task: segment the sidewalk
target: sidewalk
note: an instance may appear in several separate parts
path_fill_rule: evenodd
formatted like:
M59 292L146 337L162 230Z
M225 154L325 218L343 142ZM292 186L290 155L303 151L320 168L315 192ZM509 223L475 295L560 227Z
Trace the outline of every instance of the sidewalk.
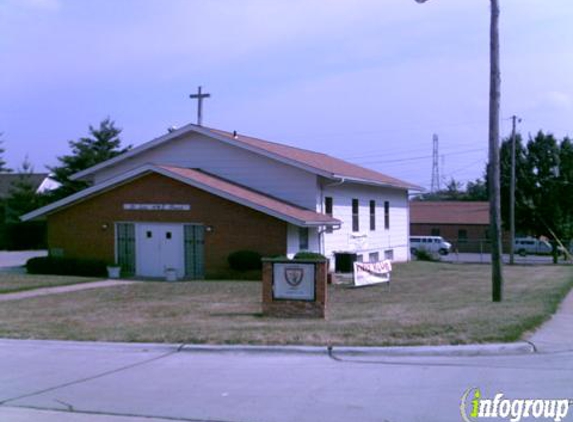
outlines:
M573 351L573 291L571 291L563 301L557 311L549 321L544 324L527 339L530 342L535 346L537 352L544 353L553 353L558 352Z
M23 299L54 294L73 292L83 290L108 287L135 283L134 281L118 280L103 280L105 281L100 281L61 286L49 287L41 288L19 292L0 294L0 302Z

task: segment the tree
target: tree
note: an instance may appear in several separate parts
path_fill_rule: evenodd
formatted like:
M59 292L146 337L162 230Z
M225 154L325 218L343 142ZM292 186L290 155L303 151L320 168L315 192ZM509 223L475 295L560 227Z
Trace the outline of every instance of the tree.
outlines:
M467 182L466 189L465 200L470 201L488 201L488 188L486 180L478 178L474 181Z
M80 171L84 170L104 161L108 160L129 150L131 146L122 148L119 136L121 132L120 128L115 127L115 122L108 117L101 122L98 128L89 125L89 132L91 136L81 138L77 141L68 141L73 154L57 157L61 165L49 168L52 173L51 178L61 184L59 188L50 193L51 200L56 200L70 195L84 189L90 185L90 182L70 180L70 176Z
M3 153L4 155L5 149L1 145L5 142L1 139L0 140L0 173L5 173L12 172L11 168L6 167L6 162L3 158ZM1 131L0 134L0 138L2 137L3 133Z
M467 183L465 189L464 188L463 183L451 178L445 189L420 195L416 200L425 201L487 201L488 195L487 188L487 184L485 180L479 178L472 182L471 181Z
M37 208L40 204L40 197L36 192L36 187L33 182L32 177L34 169L27 156L26 156L21 166L18 170L18 178L12 184L9 190L9 195L5 201L5 219L6 223L20 223L20 216Z
M551 134L546 134L540 131L524 145L520 135L516 135L516 179L515 218L516 232L537 237L543 235L553 239L555 237L565 242L573 238L573 199L570 194L571 186L573 182L573 145L569 137L559 141ZM502 214L505 226L509 227L509 193L511 153L511 139L505 139L502 144L501 151L501 174Z

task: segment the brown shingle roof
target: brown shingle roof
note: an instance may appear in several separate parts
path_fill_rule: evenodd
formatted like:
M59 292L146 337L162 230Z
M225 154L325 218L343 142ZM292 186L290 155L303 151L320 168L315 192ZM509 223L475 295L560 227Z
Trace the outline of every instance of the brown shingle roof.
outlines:
M318 225L322 224L331 225L335 225L340 224L340 221L327 215L318 213L281 200L251 189L196 169L192 169L161 165L156 167L165 170L170 173L177 175L194 185L198 184L207 188L215 194L220 193L244 203L253 205L260 210L272 214L278 214L308 225Z
M410 224L453 224L476 225L489 225L489 204L486 202L469 202L447 201L412 201L410 204Z
M333 176L339 176L373 182L400 188L422 190L419 186L391 177L373 170L362 167L325 154L268 141L239 134L235 137L232 133L216 129L202 127L216 134L226 137L236 142L241 142L250 146L269 152L273 154L308 166L320 171L328 173Z

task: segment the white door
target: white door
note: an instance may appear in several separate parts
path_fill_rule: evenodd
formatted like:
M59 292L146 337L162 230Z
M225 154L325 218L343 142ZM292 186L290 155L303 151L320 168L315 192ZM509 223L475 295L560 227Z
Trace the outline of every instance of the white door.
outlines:
M137 235L136 261L137 275L149 277L164 277L166 268L172 268L176 269L178 278L183 278L185 273L184 266L184 257L183 226L179 224L143 223L137 225Z

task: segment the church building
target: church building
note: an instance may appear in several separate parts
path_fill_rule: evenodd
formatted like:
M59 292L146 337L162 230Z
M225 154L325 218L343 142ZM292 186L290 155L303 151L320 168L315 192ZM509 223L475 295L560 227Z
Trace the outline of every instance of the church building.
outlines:
M163 277L167 269L175 269L179 278L198 279L228 268L227 257L237 250L253 250L264 256L292 255L302 250L322 253L332 260L336 252L356 253L359 261L374 261L389 259L402 262L408 259L409 216L408 191L421 188L403 181L320 153L197 125L189 124L130 150L121 155L75 174L72 179L89 181L93 184L84 190L24 215L23 220L47 219L49 253L53 256L100 259L121 264L123 272L143 277Z

